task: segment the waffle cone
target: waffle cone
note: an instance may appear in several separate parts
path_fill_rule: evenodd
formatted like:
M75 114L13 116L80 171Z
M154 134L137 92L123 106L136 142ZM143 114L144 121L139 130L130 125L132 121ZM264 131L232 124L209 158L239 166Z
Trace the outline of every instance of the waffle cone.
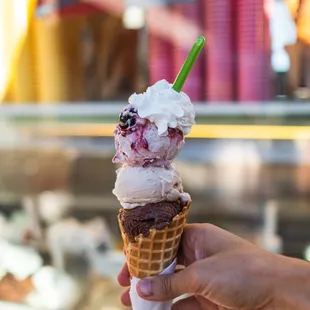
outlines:
M131 277L142 278L159 274L172 263L176 256L183 231L186 222L191 201L189 201L185 207L184 205L182 212L175 216L169 225L165 228L161 230L151 229L149 236L145 237L141 234L135 237L135 242L130 242L129 238L125 232L119 216L118 217L119 224L124 244L124 249L127 261L129 272Z

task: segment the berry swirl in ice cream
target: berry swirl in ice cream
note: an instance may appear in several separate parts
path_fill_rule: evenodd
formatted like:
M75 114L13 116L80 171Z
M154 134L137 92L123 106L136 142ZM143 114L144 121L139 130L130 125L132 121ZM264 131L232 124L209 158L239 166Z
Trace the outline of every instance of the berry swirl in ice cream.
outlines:
M145 166L152 165L167 166L179 152L184 144L184 135L188 134L194 122L195 112L192 104L188 96L183 93L178 93L173 90L168 82L162 80L147 89L145 93L132 95L129 99L129 105L126 106L120 116L120 119L115 131L115 140L116 154L112 161L116 163L125 163L131 165L138 165Z

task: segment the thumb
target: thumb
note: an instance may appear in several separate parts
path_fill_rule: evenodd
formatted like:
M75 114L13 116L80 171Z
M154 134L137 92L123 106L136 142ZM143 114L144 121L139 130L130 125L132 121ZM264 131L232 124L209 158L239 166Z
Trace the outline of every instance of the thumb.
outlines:
M192 276L193 270L190 266L179 272L171 275L162 275L151 277L146 278L139 281L137 285L137 291L140 296L145 299L153 301L163 301L170 300L177 297L187 293L195 291L194 283L191 279L196 278Z

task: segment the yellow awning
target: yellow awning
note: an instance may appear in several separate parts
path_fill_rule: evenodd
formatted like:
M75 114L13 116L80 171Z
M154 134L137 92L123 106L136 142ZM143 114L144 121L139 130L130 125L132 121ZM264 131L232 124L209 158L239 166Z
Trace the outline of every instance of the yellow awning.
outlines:
M6 93L13 78L19 55L25 41L30 21L32 17L36 3L36 0L1 0L0 3L0 76L0 102L2 101Z
M191 132L186 138L207 139L240 139L263 140L310 140L310 126L293 126L259 125L246 125L212 124L208 125L198 124L193 127ZM34 126L25 125L20 128L22 133L29 136L60 137L72 137L76 136L81 137L114 137L114 131L116 124L107 123L103 124L87 123L80 123L68 124L70 123L50 124L47 123Z

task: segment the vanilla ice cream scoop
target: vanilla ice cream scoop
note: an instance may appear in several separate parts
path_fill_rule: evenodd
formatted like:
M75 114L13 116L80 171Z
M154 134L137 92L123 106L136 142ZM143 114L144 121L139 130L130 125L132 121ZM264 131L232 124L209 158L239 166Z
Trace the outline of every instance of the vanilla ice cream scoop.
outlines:
M131 209L139 206L143 206L150 203L155 203L163 201L176 201L180 199L184 202L188 201L190 198L188 194L183 192L182 182L180 177L176 170L172 166L168 167L154 167L152 166L143 168L139 166L134 167L125 164L123 167L117 170L117 177L113 194L117 197L121 204L126 209Z

